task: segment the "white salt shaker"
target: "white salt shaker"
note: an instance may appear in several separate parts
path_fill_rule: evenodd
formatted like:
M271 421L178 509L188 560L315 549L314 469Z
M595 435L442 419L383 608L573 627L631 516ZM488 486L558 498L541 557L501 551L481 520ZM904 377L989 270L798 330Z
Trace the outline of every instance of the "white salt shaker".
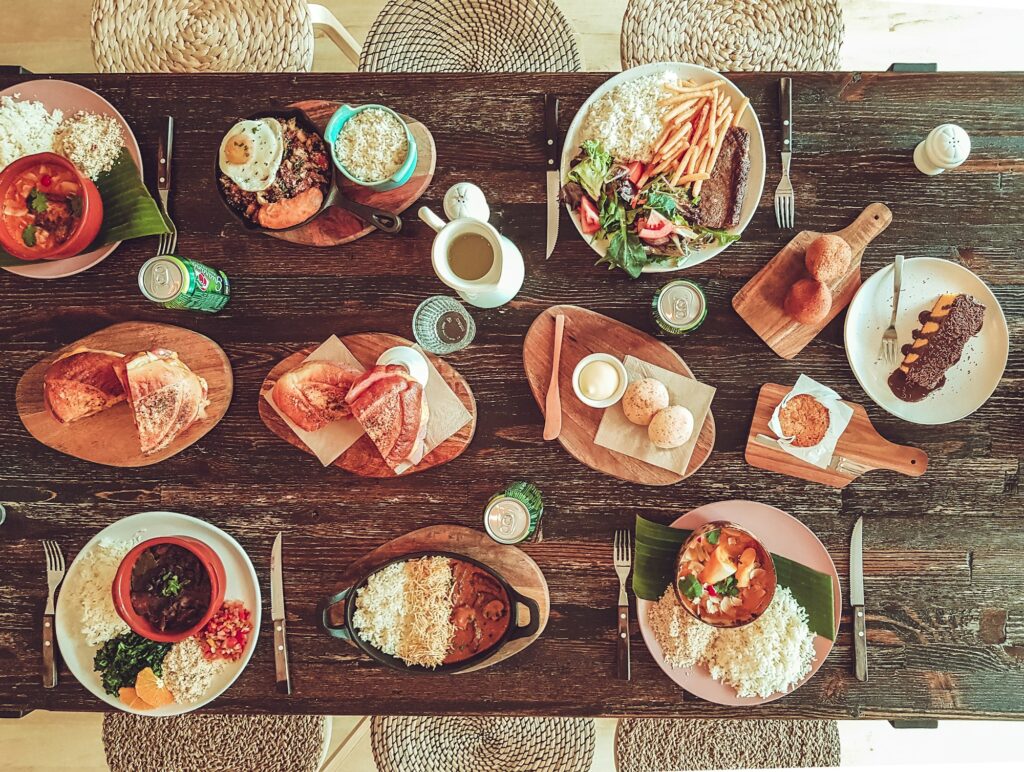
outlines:
M914 163L922 173L931 176L940 174L944 171L958 167L968 158L971 148L971 140L965 130L954 124L942 124L931 131L925 139L914 149Z
M488 222L490 212L484 193L478 186L469 182L461 182L452 186L446 193L443 200L443 208L450 221L468 217L483 222Z

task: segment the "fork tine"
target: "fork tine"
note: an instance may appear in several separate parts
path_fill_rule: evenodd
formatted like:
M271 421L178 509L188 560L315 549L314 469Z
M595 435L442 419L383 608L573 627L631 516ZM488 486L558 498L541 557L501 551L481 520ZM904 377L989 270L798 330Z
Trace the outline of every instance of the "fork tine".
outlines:
M792 194L788 194L786 197L786 212L787 228L792 229L794 225L794 200Z
M52 552L49 540L43 540L42 543L46 560L47 566L47 570L53 570L53 559Z

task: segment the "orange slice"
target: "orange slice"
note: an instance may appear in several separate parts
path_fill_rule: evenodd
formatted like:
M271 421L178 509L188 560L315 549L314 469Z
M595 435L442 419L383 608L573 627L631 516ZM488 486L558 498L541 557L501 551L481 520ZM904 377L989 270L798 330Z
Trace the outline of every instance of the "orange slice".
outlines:
M136 689L129 687L123 687L119 689L119 696L122 702L128 707L137 710L150 710L153 706L142 699L137 693Z
M174 702L174 698L171 692L164 686L162 680L148 667L138 672L135 688L138 697L154 708L165 706Z

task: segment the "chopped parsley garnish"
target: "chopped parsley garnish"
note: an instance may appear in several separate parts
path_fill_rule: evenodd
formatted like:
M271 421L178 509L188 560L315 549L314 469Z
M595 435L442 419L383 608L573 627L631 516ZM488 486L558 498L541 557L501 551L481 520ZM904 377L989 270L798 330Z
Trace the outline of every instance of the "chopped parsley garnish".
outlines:
M184 586L188 583L187 578L183 583L177 575L168 571L159 579L163 584L161 591L162 597L175 597L181 593Z
M703 588L701 584L693 574L690 574L678 581L678 585L681 592L688 598L692 600L696 600L702 596L703 592Z
M713 585L716 593L720 596L736 597L739 593L739 589L736 584L735 576L731 575Z
M22 231L22 239L24 244L28 247L32 247L36 246L36 225L29 225Z
M48 199L45 193L42 192L35 188L33 188L29 194L28 203L31 210L37 213L42 213L47 211L48 207Z
M707 542L713 545L717 545L719 541L720 532L719 528L711 531L709 531L706 535Z

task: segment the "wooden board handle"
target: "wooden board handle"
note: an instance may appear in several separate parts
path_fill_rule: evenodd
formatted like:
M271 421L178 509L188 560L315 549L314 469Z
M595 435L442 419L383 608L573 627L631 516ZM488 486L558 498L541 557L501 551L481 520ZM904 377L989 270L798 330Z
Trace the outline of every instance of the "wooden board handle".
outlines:
M921 477L927 469L929 460L927 455L922 449L890 443L886 443L887 451L883 454L879 453L877 458L873 459L876 468L888 470L912 477Z
M855 255L861 251L891 224L893 215L890 209L884 204L876 202L868 205L850 225L835 233L849 243Z

